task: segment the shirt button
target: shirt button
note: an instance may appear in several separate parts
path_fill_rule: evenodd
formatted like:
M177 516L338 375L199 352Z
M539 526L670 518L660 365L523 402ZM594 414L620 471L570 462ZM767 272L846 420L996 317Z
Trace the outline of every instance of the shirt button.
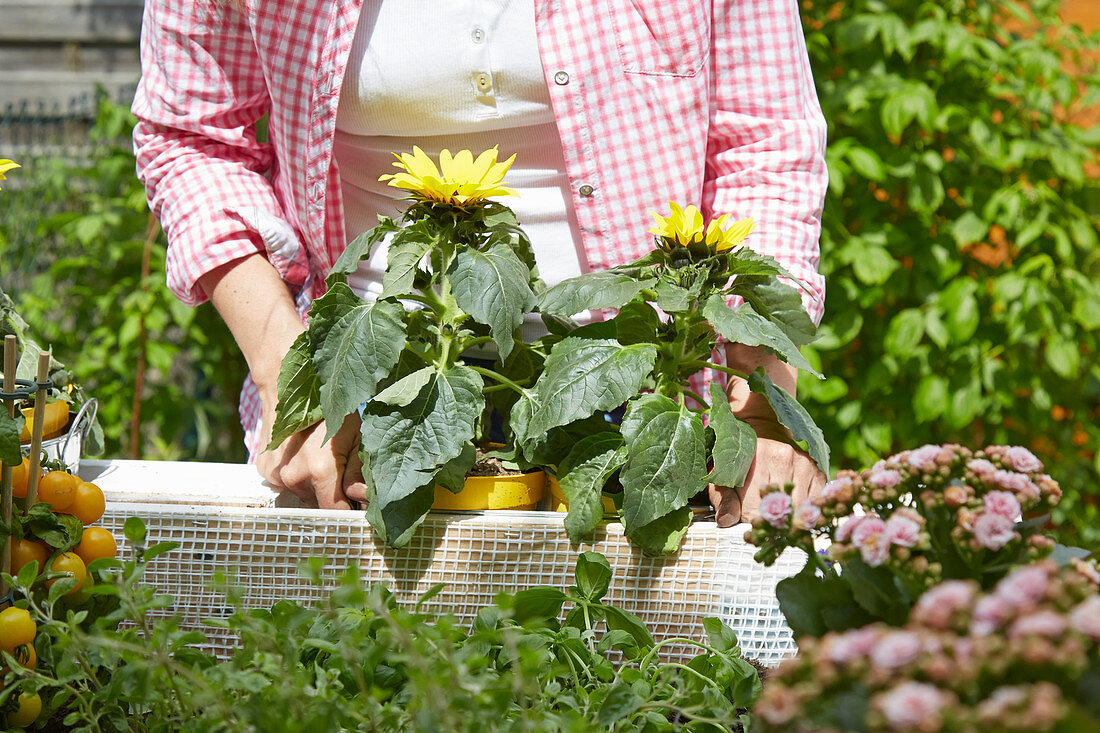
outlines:
M475 26L472 31L471 36L474 43L479 44L483 43L485 39L485 31L479 26Z
M559 85L564 85L568 84L570 78L568 73L564 71L559 71L555 73L554 78L555 83Z
M586 184L579 186L578 192L581 196L585 197L589 197L593 195L594 191L593 186Z
M492 80L490 75L486 73L479 73L476 78L476 84L479 91L486 94L492 91Z

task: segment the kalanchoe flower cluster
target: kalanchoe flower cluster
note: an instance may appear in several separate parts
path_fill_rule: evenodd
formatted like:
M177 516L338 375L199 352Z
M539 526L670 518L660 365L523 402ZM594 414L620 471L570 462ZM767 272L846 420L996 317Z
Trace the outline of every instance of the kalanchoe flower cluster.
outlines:
M848 721L846 729L908 733L933 733L953 731L1050 731L1071 718L1077 726L1064 730L1100 730L1100 703L1086 682L1100 674L1100 590L1095 562L1078 561L1062 569L1047 560L1015 569L984 595L974 580L949 580L933 587L919 600L904 628L877 624L800 641L800 654L773 671L753 712L764 731L781 732L835 730L838 719ZM852 719L853 711L862 711L862 725Z
M745 539L761 548L756 559L769 564L789 545L809 551L817 542L829 540L828 557L842 566L856 558L872 568L887 567L914 596L944 578L975 578L988 587L1009 565L1047 556L1054 544L1021 521L1023 517L1043 514L1058 502L1061 492L1056 482L1043 472L1042 462L1024 447L992 446L976 452L954 444L922 446L890 457L861 472L839 471L819 495L795 507L781 487L771 487L763 497L760 513Z

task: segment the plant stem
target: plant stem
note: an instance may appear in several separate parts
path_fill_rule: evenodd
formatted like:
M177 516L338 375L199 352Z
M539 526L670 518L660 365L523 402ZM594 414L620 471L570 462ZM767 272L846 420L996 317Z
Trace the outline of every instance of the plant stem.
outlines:
M750 376L739 370L707 361L696 361L691 363L691 366L702 368L709 368L730 375L739 377L747 380Z
M492 370L477 366L469 366L470 369L501 384L510 388L514 391L522 395L526 392L525 388L500 374Z

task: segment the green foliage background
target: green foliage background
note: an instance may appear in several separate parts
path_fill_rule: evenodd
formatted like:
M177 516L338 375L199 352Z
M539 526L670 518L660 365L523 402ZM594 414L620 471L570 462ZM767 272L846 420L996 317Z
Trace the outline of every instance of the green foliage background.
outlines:
M148 362L141 395L138 456L143 458L242 461L245 457L237 413L237 396L245 371L243 360L224 324L208 304L194 310L182 305L165 287L165 237L156 230L146 279L142 279L142 261L149 217L143 188L135 176L135 161L130 145L131 117L126 108L100 99L97 118L89 134L90 145L78 159L39 157L17 160L24 166L9 173L0 197L0 286L11 296L39 344L53 348L54 356L68 366L88 395L98 398L107 457L129 457L136 374L142 352ZM7 150L3 157L18 157Z
M930 442L954 441L976 448L988 444L1022 444L1034 449L1067 493L1056 519L1069 519L1081 535L1067 540L1100 544L1098 421L1100 410L1100 259L1097 244L1100 181L1086 176L1085 164L1096 161L1100 129L1083 130L1065 122L1071 112L1100 103L1100 80L1094 67L1100 40L1058 20L1059 2L852 0L836 3L813 0L803 4L807 41L829 130L830 189L823 220L823 266L828 288L822 339L807 351L828 379L800 381L800 396L829 438L838 467L863 467L884 454ZM1091 70L1073 75L1068 71L1091 63Z
M1094 69L1100 41L1060 22L1058 0L946 0L934 3L905 0L804 1L801 6L811 61L829 128L830 189L824 217L822 268L829 281L823 337L805 352L828 380L803 379L799 394L831 442L835 467L861 467L890 452L934 441L956 441L975 448L993 442L1031 446L1067 492L1057 520L1068 520L1067 541L1100 544L1098 421L1100 399L1100 256L1097 245L1100 181L1086 174L1086 163L1096 162L1100 128L1080 129L1066 122L1074 111L1100 103L1100 78ZM244 368L225 330L207 306L194 312L178 305L163 285L163 240L157 239L149 281L140 283L140 262L147 217L128 149L103 147L87 170L33 164L9 174L28 181L21 191L7 185L0 203L0 282L21 305L25 316L102 401L109 455L126 453L140 318L146 319L151 374L144 391L144 456L241 459L235 416L236 391ZM97 131L103 141L126 136L128 114L106 105Z

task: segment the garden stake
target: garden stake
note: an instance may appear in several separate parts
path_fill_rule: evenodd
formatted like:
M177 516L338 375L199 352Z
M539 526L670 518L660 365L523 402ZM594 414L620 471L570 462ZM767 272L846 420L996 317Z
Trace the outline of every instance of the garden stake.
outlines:
M41 447L46 399L48 387L44 386L49 377L50 351L40 352L37 380L39 386L35 397L32 432L30 451L30 462L26 503L28 509L36 504L40 469Z
M14 335L7 335L5 339L4 352L4 392L10 395L14 392L16 386L17 340ZM4 462L0 476L0 485L2 485L2 498L0 498L0 509L5 525L10 527L12 520L12 473L13 467ZM3 550L0 554L0 569L5 573L10 573L11 567L11 539L10 535L5 538ZM4 398L5 406L8 411L9 417L15 417L15 398ZM0 597L6 597L8 593L8 584L0 578Z

